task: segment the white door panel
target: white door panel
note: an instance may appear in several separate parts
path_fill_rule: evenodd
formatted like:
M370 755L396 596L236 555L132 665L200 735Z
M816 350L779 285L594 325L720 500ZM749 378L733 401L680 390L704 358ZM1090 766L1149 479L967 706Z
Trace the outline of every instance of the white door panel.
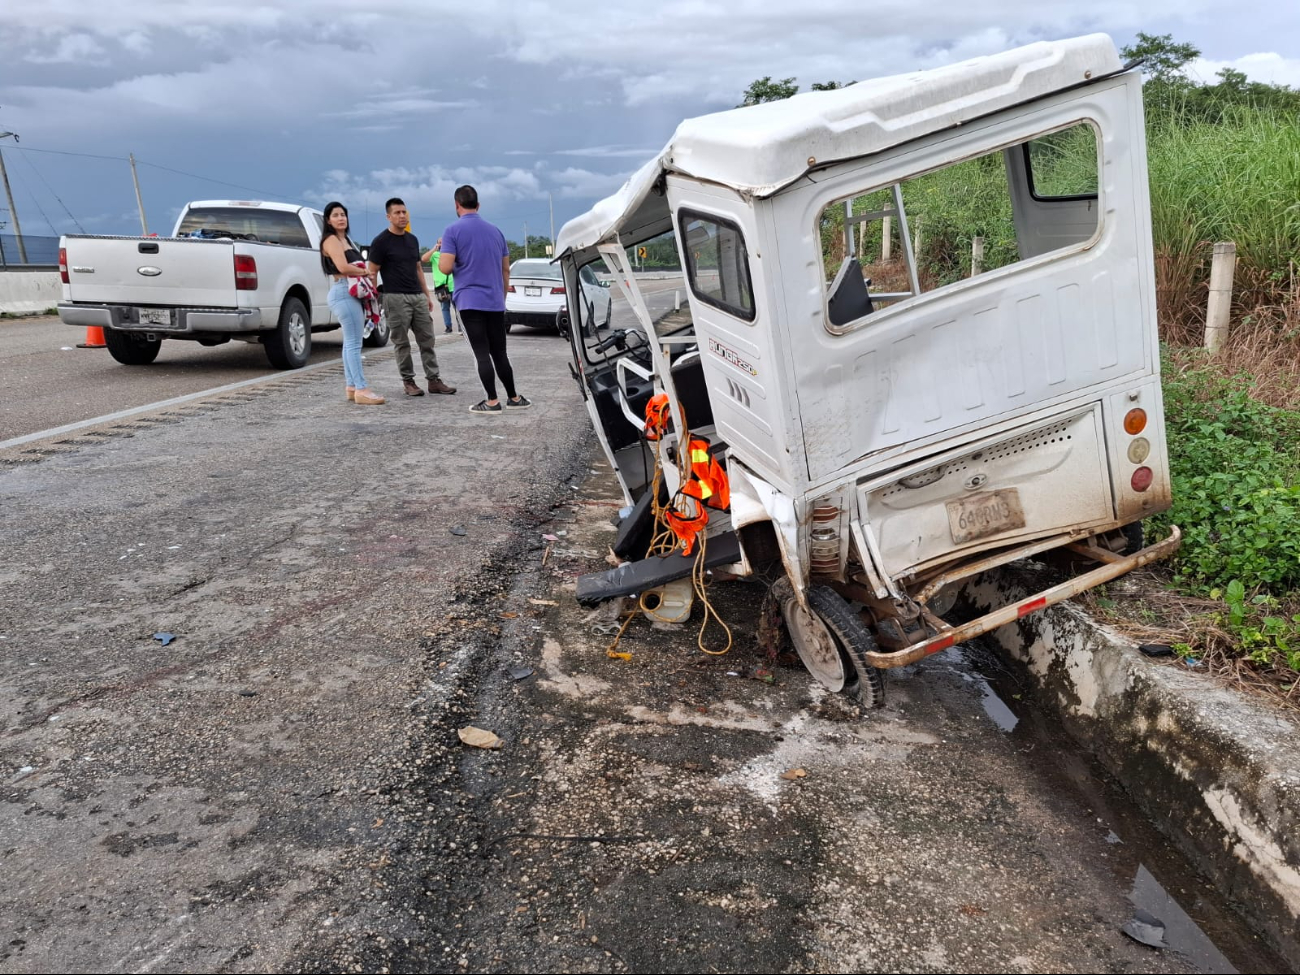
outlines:
M1094 387L1155 369L1145 319L1153 305L1146 275L1150 229L1141 215L1143 164L1122 139L1105 145L1101 170L1101 226L1092 240L881 308L836 335L826 327L822 262L807 260L806 248L818 245L800 233L777 237L778 258L789 281L781 316L788 335L810 480L833 478L874 453L942 439L946 433L1031 411ZM1022 114L980 123L870 161L844 167L772 200L774 226L816 229L823 208L838 199L941 166L955 158L950 140L967 140L970 155L1027 139L1042 131L1088 119L1104 119L1103 130L1114 130L1130 107L1128 81L1090 90Z

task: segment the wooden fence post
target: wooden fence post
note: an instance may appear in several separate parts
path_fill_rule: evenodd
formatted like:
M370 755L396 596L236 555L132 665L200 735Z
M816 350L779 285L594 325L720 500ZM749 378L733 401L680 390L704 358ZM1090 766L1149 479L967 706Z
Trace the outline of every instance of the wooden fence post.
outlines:
M972 239L972 249L971 272L972 277L982 273L984 260L984 247L985 241L982 236L977 236Z
M1204 346L1212 352L1217 351L1227 339L1230 322L1230 313L1236 258L1235 242L1219 242L1214 244L1204 339Z
M913 247L913 254L919 263L923 243L922 228L923 218L918 215L915 221L915 225Z
M892 216L884 216L882 220L882 228L881 257L882 263L890 262L892 253Z

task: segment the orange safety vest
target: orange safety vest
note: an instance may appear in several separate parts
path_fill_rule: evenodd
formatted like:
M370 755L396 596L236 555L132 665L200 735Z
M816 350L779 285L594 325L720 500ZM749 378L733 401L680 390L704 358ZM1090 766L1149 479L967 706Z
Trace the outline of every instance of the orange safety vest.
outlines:
M694 438L689 441L690 461L690 476L679 492L679 497L690 498L696 513L692 517L671 506L664 513L665 520L682 545L682 555L692 555L695 539L708 523L708 507L723 511L729 507L729 482L724 471L711 454L708 440Z
M670 410L670 403L667 395L662 393L652 396L647 403L645 411L646 418L644 429L646 439L650 441L659 441L666 431Z

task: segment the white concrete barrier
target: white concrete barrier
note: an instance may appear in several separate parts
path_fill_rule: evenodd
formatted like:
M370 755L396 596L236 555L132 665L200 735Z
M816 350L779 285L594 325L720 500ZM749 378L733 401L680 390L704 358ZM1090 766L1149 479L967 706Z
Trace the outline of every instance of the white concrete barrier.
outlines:
M62 298L60 277L58 271L9 271L0 272L0 313L21 314L42 313L55 307Z

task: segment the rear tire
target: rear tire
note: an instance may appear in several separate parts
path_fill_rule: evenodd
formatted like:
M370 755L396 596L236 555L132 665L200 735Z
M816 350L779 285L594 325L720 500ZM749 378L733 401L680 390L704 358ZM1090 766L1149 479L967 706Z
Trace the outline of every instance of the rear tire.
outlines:
M311 350L311 329L310 316L302 301L296 298L288 298L282 306L277 327L274 331L265 334L263 341L268 359L276 369L298 369L307 363Z
M853 696L864 709L883 707L885 692L882 670L868 664L865 654L877 651L876 641L860 617L844 599L828 586L818 585L809 588L807 595L809 607L816 613L839 643L841 651L847 655L857 676L856 683L846 684L845 692Z
M885 700L882 670L868 665L865 654L876 650L875 640L859 616L835 591L824 585L811 586L806 593L808 612L799 607L790 582L783 578L774 585L773 590L797 651L815 677L831 690L841 690L852 697L865 709L880 707ZM815 657L823 650L814 629L827 635L839 657L839 667L834 660L822 660L820 676L807 662L808 655ZM800 646L801 637L807 641L812 636L808 646ZM842 689L838 677L841 672L843 678Z
M105 327L104 332L105 343L112 358L119 363L129 365L149 365L158 357L161 345L161 339L150 339L127 332L121 332Z
M1125 541L1123 552L1125 556L1135 554L1144 547L1144 535L1142 521L1137 521L1124 526L1120 529Z

